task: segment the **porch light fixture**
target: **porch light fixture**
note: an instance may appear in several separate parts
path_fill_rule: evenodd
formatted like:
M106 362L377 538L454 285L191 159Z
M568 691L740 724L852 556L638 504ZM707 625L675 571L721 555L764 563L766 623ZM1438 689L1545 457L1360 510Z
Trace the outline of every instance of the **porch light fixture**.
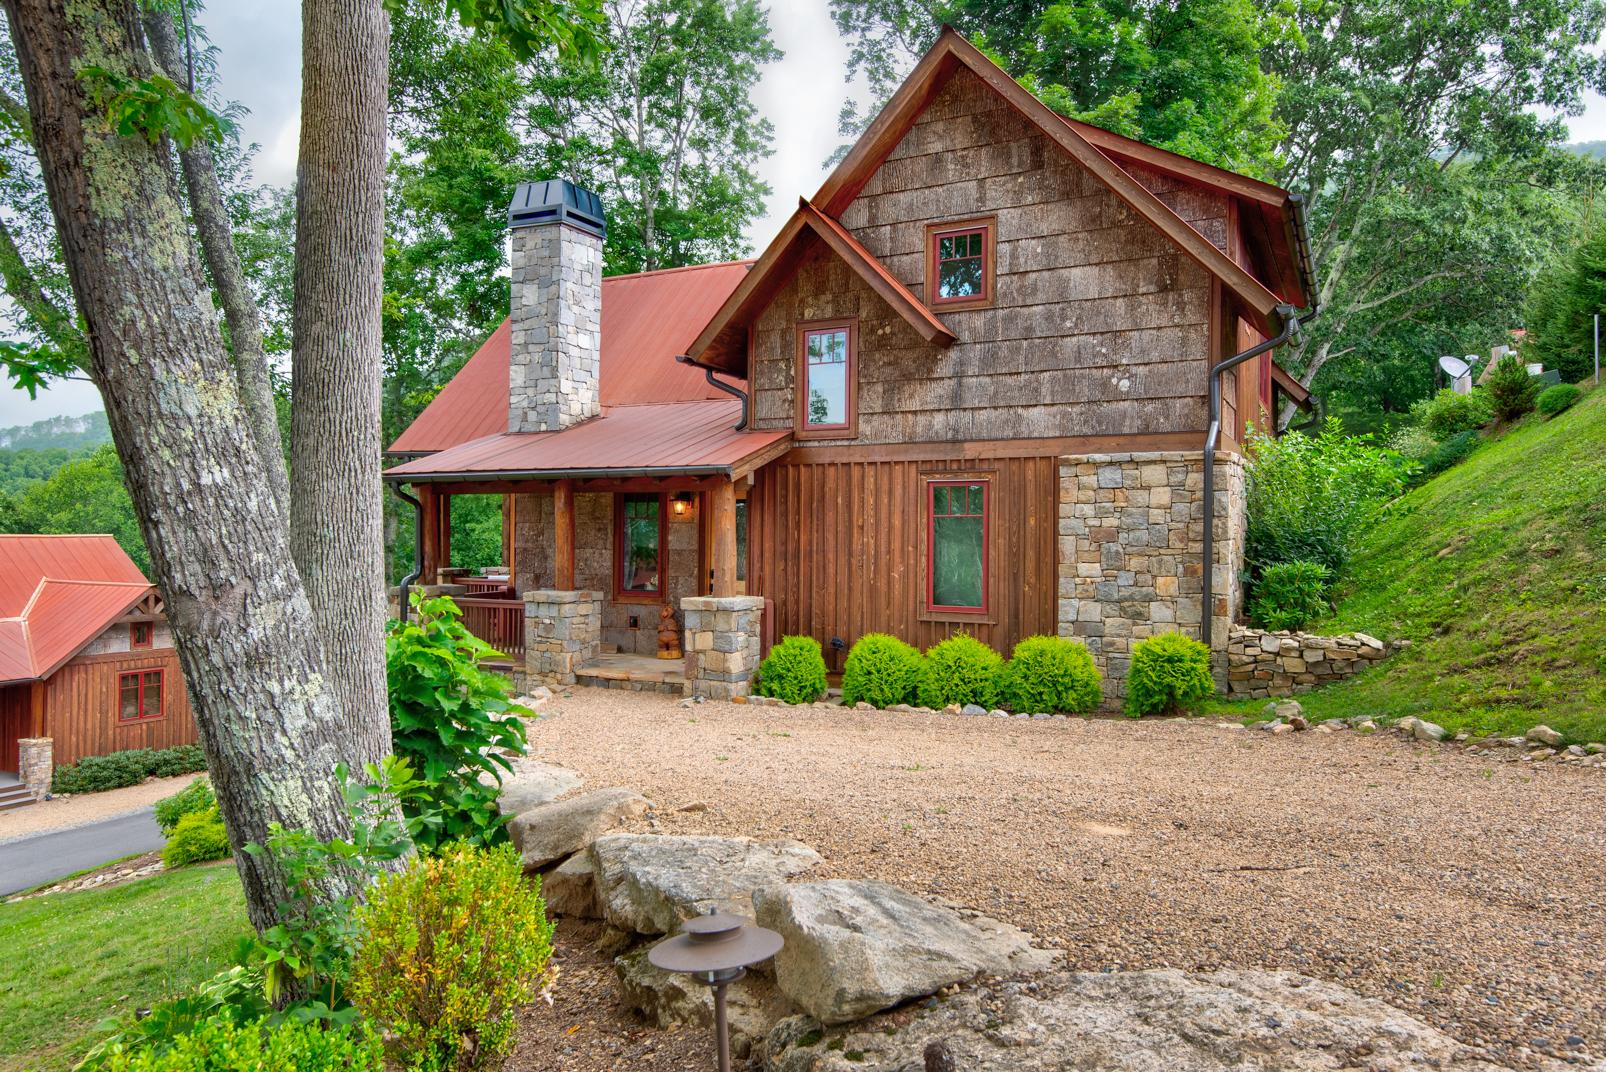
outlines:
M683 492L678 492L672 497L671 508L675 516L679 517L683 517L688 513L690 506L690 497L689 493Z
M739 916L713 911L685 922L679 934L656 945L648 952L648 960L653 966L665 971L686 974L713 989L718 1072L732 1072L726 1001L726 988L746 975L746 969L775 955L783 946L783 938L778 933L758 926Z

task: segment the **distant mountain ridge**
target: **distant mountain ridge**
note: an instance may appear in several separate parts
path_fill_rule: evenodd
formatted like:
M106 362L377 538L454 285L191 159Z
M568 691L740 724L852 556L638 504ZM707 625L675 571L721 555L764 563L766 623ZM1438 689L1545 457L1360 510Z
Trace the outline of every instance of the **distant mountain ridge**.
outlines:
M35 449L64 448L72 450L98 446L111 440L106 414L101 410L79 416L56 416L32 423L0 429L0 449Z

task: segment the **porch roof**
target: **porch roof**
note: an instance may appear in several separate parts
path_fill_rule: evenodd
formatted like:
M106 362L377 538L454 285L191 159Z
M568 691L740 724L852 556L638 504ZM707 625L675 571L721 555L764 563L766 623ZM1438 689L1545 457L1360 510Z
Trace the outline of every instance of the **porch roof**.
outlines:
M385 470L386 479L409 483L490 479L549 479L684 475L740 477L789 449L790 430L736 431L734 426L741 416L742 404L734 399L616 406L605 408L601 415L559 432L503 433L487 436Z

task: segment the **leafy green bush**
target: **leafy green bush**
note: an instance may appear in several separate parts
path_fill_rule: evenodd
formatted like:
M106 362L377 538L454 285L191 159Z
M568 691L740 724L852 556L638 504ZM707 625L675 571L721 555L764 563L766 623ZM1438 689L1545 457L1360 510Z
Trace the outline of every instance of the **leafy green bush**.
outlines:
M1369 436L1346 436L1338 422L1330 419L1316 437L1296 432L1274 439L1256 431L1250 438L1252 460L1247 472L1247 513L1246 556L1253 575L1279 563L1302 561L1321 563L1336 576L1341 575L1357 538L1372 523L1383 504L1404 489L1405 475L1390 453L1374 445Z
M1539 413L1548 418L1558 415L1568 409L1578 401L1582 393L1579 387L1573 384L1556 384L1544 390L1537 398L1536 407Z
M54 794L77 794L102 791L138 784L151 776L166 777L206 770L205 756L199 745L185 745L159 750L138 749L116 752L103 756L85 756L75 764L59 766L54 773L51 787Z
M316 1072L382 1072L383 1052L379 1038L367 1027L359 1024L326 1029L317 1024L261 1021L241 1025L219 1020L204 1024L192 1033L177 1035L166 1048L115 1049L105 1055L98 1067L109 1072Z
M1202 642L1178 633L1164 633L1143 640L1134 645L1126 684L1125 713L1133 719L1148 714L1174 714L1194 708L1215 691L1211 673L1209 651Z
M1015 646L1002 677L1002 691L1005 701L1013 711L1025 713L1051 712L1084 713L1096 709L1102 701L1100 676L1091 656L1082 643L1058 636L1034 636L1023 639Z
M914 702L919 686L921 671L921 656L916 649L892 636L881 633L869 633L861 637L853 646L845 660L842 681L842 699L845 704L867 702L877 708Z
M236 1027L252 1024L275 1011L263 996L261 972L242 965L235 965L217 974L190 993L152 1005L148 1010L133 1011L99 1026L112 1032L95 1044L75 1068L73 1072L95 1072L106 1067L115 1055L130 1056L138 1052L153 1057L165 1053L182 1037L190 1035L207 1025L222 1023Z
M162 860L165 867L174 868L196 862L227 858L232 852L226 829L217 806L214 804L206 810L188 813L178 818L162 852Z
M512 684L506 677L481 669L481 662L498 653L462 626L460 610L449 597L424 598L414 594L412 621L393 623L386 640L388 692L395 755L406 760L430 788L407 807L439 814L439 822L419 831L419 847L430 850L451 840L487 844L505 840L505 821L495 805L502 774L513 769L504 753L525 754L525 728L518 716L533 713L511 702Z
M1515 354L1508 354L1500 359L1487 383L1491 406L1494 416L1502 421L1514 420L1532 411L1541 387L1538 380L1530 375L1523 360Z
M1417 424L1407 424L1396 430L1388 439L1388 447L1405 458L1415 461L1419 461L1432 451L1438 444L1438 439L1424 426Z
M939 709L950 704L974 704L990 709L998 705L1000 679L1004 666L1003 657L985 644L964 632L959 632L927 650L922 667L918 694L921 705Z
M354 1003L391 1041L392 1056L403 1068L424 1070L473 1069L493 1063L511 1049L516 1008L535 999L550 953L551 927L537 883L526 883L519 854L509 844L486 849L453 844L434 857L417 856L406 872L383 879L357 917L362 935L350 982Z
M198 778L177 793L158 801L154 807L156 822L164 837L170 837L179 820L186 815L213 809L216 805L216 798L206 778Z
M1416 424L1424 428L1438 441L1462 432L1476 430L1490 423L1493 417L1487 393L1481 388L1475 388L1467 394L1461 394L1448 387L1412 406L1411 414Z
M760 665L754 692L759 695L776 698L790 704L802 704L817 701L827 688L827 672L821 646L814 638L805 636L787 636L774 646Z
M1323 564L1311 562L1289 562L1268 567L1255 579L1249 615L1255 624L1270 630L1296 630L1325 613L1329 607L1326 595L1333 574Z
M1482 441L1481 433L1475 431L1465 431L1449 438L1429 452L1422 460L1418 480L1425 480L1441 473L1464 461Z

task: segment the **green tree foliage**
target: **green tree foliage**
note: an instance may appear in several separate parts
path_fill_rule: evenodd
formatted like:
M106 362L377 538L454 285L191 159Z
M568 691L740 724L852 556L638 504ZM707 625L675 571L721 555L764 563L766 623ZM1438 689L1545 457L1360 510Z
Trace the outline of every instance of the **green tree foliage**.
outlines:
M1522 358L1514 354L1508 354L1500 359L1486 385L1494 416L1500 421L1509 421L1517 419L1532 411L1540 390L1540 382L1530 375Z
M61 464L47 479L29 484L9 500L9 510L0 514L0 522L8 525L7 531L35 533L110 533L147 576L151 570L150 560L124 481L122 466L114 448L106 444L85 457Z
M1595 374L1595 313L1606 314L1606 224L1596 222L1584 239L1542 273L1529 291L1525 321L1529 333L1523 344L1523 358L1540 362L1548 369L1558 369L1564 382L1575 383Z

